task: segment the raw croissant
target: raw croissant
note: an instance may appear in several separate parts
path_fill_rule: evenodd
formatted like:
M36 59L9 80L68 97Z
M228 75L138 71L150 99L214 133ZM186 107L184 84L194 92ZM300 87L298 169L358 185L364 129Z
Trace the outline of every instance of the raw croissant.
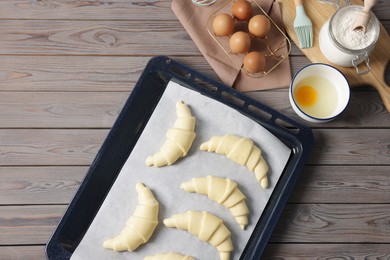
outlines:
M224 224L222 219L210 213L203 211L202 212L196 211L186 211L188 212L173 215L172 217L164 220L165 226L169 227L173 227L189 231L192 234L198 236L200 240L205 241L209 243L215 247L219 251L221 260L230 260L230 255L233 249L233 246L231 238L231 233Z
M172 164L180 158L186 156L188 152L191 147L196 135L194 130L195 126L196 119L192 115L187 105L182 101L178 101L176 104L176 108L177 118L174 124L173 128L168 129L166 135L166 139L165 143L161 146L160 150L153 155L146 158L146 166L153 166L153 165L158 167Z
M235 218L241 229L245 229L245 227L248 223L248 218L249 210L246 203L246 198L244 194L237 188L237 183L229 179L226 179L214 176L206 176L208 177L192 178L190 182L185 182L181 184L181 188L188 192L195 192L201 194L207 195L210 199L217 202L227 208Z
M231 160L245 166L255 173L257 179L261 184L263 188L268 188L268 179L267 174L268 170L268 166L261 154L261 150L255 145L251 139L234 135L228 134L223 136L214 136L208 141L200 145L200 150L222 154L226 155Z
M144 257L144 260L194 260L194 258L190 256L184 256L180 254L172 252L170 253L163 253L152 256L148 256Z
M150 189L141 183L137 183L136 188L138 195L138 204L135 210L133 215L128 220L125 227L117 237L104 241L103 246L104 248L111 249L115 251L132 251L148 241L152 235L158 223L158 218L159 204L153 195Z

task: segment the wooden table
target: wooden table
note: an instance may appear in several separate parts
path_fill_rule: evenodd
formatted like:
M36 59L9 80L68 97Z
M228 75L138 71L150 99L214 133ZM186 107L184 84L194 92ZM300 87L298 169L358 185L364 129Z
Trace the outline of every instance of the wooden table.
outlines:
M172 12L169 0L121 1L26 0L10 1L0 1L0 233L0 259L45 259L44 247L76 190L148 60L155 55L168 55L213 78L217 77ZM353 89L351 102L343 115L335 121L324 124L310 124L316 137L316 146L287 205L266 249L263 259L305 259L324 258L390 259L390 116L376 92L369 87ZM282 89L247 94L300 121L289 105L287 90ZM382 0L373 11L386 27L390 31L390 2ZM290 56L293 73L309 62L295 45Z

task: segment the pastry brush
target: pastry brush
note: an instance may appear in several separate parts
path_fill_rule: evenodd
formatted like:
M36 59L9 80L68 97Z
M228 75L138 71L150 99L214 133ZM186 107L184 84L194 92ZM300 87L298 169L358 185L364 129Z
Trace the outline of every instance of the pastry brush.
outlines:
M294 29L299 41L300 48L309 48L313 46L313 32L312 23L310 19L306 14L303 5L303 1L301 0L294 0L294 1L296 8L296 16L294 22Z

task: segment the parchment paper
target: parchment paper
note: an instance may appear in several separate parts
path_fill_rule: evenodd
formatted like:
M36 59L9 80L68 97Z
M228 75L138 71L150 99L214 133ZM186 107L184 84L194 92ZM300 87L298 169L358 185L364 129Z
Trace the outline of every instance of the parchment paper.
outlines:
M249 118L221 103L175 83L170 82L155 110L127 161L123 167L117 179L83 239L73 254L71 259L142 259L147 255L154 255L158 253L174 251L200 259L219 259L219 253L213 246L182 230L164 227L163 219L170 217L174 214L192 210L207 211L223 219L226 225L231 232L234 249L231 259L239 259L259 218L288 160L291 150L272 134ZM123 229L128 218L132 215L137 203L137 194L135 188L136 182L142 182L151 189L160 204L159 223L149 242L141 246L133 252L115 252L102 248L103 241L117 235ZM268 189L263 189L257 181L254 174L247 168L237 164L222 155L199 150L200 144L215 135L222 135L230 133L250 138L262 149L262 153L269 166L269 172L270 184ZM172 126L176 118L176 110L175 105L178 100L183 100L189 107L196 119L196 138L187 156L178 160L174 165L157 168L144 166L146 157L159 150L160 146L164 143L166 130ZM246 195L250 212L249 219L249 224L245 230L241 230L229 210L215 202L208 199L207 196L194 193L188 193L180 189L180 184L192 178L213 175L231 179L237 182L241 191Z

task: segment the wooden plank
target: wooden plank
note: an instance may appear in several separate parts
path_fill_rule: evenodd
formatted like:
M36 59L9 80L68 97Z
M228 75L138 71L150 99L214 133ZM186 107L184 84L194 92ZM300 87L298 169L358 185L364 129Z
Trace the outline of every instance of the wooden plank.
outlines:
M142 1L132 0L128 1L120 0L84 1L75 1L71 0L55 1L51 0L39 1L17 0L19 1L0 1L0 19L48 19L52 20L56 19L97 20L145 20L146 13L148 20L168 20L175 18L170 8L171 0L162 0Z
M289 200L290 203L378 203L390 203L390 166L378 166L372 165L350 166L305 166L293 192Z
M132 57L112 56L108 57L102 56L3 56L0 71L0 91L20 91L71 92L95 91L112 92L129 92L138 80L147 63L154 56L140 56ZM219 78L202 56L172 56L172 58L214 79ZM311 62L304 56L290 56L292 74ZM255 96L261 96L265 91L253 92ZM280 86L285 89L289 86Z
M0 71L0 91L26 91L65 92L102 91L107 92L111 91L116 92L120 91L129 92L138 80L141 73L152 56L128 57L110 56L112 57L89 56L3 56ZM218 77L202 56L173 56L172 58L218 81ZM290 56L290 62L293 74L305 65L309 64L309 60L304 56ZM265 91L260 91L258 96L262 95ZM282 86L281 87L286 88L289 86Z
M290 203L346 203L390 203L390 177L387 175L390 170L390 166L306 166L303 171L289 200ZM23 205L34 204L65 204L69 203L75 193L88 170L88 166L63 166L27 167L0 167L0 204L3 205L12 205L19 204Z
M35 206L0 206L0 245L29 245L46 244L49 240L65 210L66 210L66 206L60 205L39 205Z
M302 260L323 259L368 259L372 260L377 259L390 259L390 250L388 244L294 244L296 243L288 244L275 244L269 243L267 246L261 259L263 260L278 259L282 260L287 259L297 259Z
M22 260L41 259L46 259L46 256L44 250L45 250L44 246L38 245L40 246L1 246L0 249L0 260Z
M53 20L40 21L38 20L31 20L27 23L21 20L2 20L2 36L0 39L0 55L111 55L118 55L123 56L134 55L138 56L163 55L190 55L201 56L200 52L178 20L157 22L148 20L141 23L138 21L85 21ZM302 54L295 46L290 55L300 55ZM390 21L383 23L388 32L390 25Z
M390 218L390 204L288 204L283 212L271 239L272 242L293 243L390 243L390 231L388 228L388 222ZM45 244L49 239L57 224L62 216L66 206L58 205L39 205L35 206L0 206L0 245L24 245Z
M129 92L139 77L146 64L151 57L104 57L92 56L82 57L76 56L72 57L66 56L3 56L0 71L0 91L46 91L50 92L59 91L122 91Z
M0 39L0 55L21 55L25 54L36 55L142 55L146 56L155 55L200 55L199 51L182 26L179 21L145 21L141 23L137 21L85 21L51 20L43 21L31 20L27 22L20 20L2 20L2 36Z
M0 97L0 128L110 128L113 124L127 99L130 93L126 92L1 92ZM352 99L347 109L338 119L326 124L318 124L310 123L309 126L314 127L328 128L337 127L363 127L366 125L376 125L376 127L390 127L390 119L386 110L381 102L377 93L364 91L360 92L357 91L352 93ZM298 121L302 121L293 111L288 100L287 89L283 92L279 91L271 91L252 93L247 94Z
M316 143L311 156L308 160L309 164L341 164L354 165L375 164L390 165L390 133L389 129L334 129L330 130L324 129L316 129L314 132Z
M376 203L389 203L390 194L390 178L388 177L389 167L385 166L306 166L300 178L289 201L296 203L368 203L373 201ZM39 203L56 204L69 203L88 169L88 167L0 167L0 177L3 181L0 185L0 204L6 205L19 204L41 204Z
M144 2L140 2L135 0L126 1L120 0L106 0L94 2L86 1L74 1L70 0L56 1L39 1L19 0L17 1L0 1L0 19L52 19L101 20L144 20L147 13L149 20L167 20L174 19L174 15L171 11L170 6L171 0L157 0ZM390 5L388 1L381 1L372 9L379 20L389 20Z
M138 80L141 73L152 56L142 56L132 57L112 56L108 57L96 56L3 56L0 71L0 91L30 91L61 92L70 91L74 92L91 91L120 92L118 91L129 92ZM205 75L215 79L219 78L202 56L171 56L177 61L187 65ZM309 62L307 58L303 56L291 56L292 72L294 73Z
M0 165L4 166L29 165L89 165L97 152L108 133L108 129L0 129ZM375 164L390 165L390 158L389 154L390 146L390 137L388 129L315 129L316 144L311 156L308 161L309 164L341 164L354 165Z
M132 57L112 56L108 57L96 56L1 56L2 61L0 69L0 91L18 91L73 92L93 91L114 92L130 92L139 78L141 73L152 56L140 56ZM210 77L217 78L215 73L202 56L173 56L174 59L185 64L191 64L192 68Z
M271 238L271 242L294 243L390 243L390 229L388 228L390 217L390 204L290 204L286 206Z
M298 259L302 260L323 259L365 259L369 260L380 259L389 259L390 255L389 244L308 244L275 244L269 243L266 247L261 259L264 260L278 259L282 260L287 259ZM0 248L0 260L18 260L41 259L45 259L44 248L43 246L4 246Z
M55 130L39 129L0 129L0 165L10 166L21 165L29 166L40 165L90 165L96 155L108 133L108 129L75 129L67 130L59 129Z
M84 166L79 167L75 166L71 167L52 167L0 167L0 205L33 204L68 204L73 197L89 168Z
M46 92L1 92L0 99L0 127L15 128L19 127L32 128L50 127L63 128L110 128L116 119L130 93L122 92L58 92L54 93Z

